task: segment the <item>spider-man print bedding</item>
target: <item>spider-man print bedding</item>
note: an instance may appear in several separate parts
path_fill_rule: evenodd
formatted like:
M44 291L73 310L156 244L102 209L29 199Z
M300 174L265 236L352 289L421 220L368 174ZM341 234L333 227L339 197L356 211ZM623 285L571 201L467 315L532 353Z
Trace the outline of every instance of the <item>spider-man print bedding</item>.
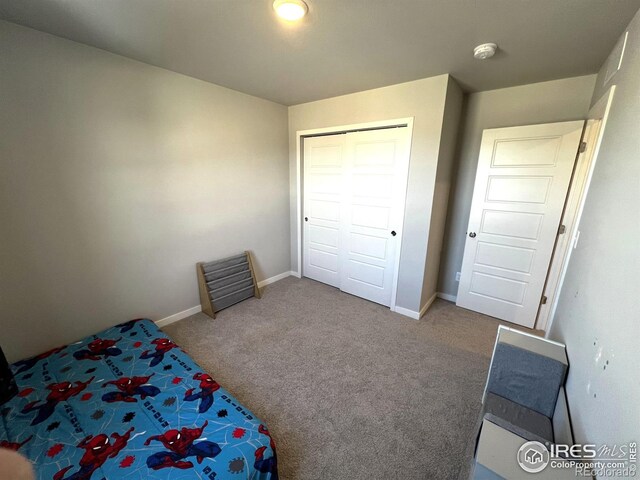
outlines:
M203 370L151 321L140 319L118 325L71 345L55 349L11 366L19 387L19 394L1 407L0 446L17 450L32 461L39 479L70 480L109 479L278 479L274 444L266 427Z

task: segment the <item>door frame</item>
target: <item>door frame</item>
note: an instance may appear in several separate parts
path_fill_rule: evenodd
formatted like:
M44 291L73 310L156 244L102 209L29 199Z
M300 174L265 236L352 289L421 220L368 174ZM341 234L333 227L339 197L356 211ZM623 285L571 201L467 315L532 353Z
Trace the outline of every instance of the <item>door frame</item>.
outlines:
M545 331L545 337L548 337L558 304L560 294L572 252L576 247L579 237L579 225L604 133L608 117L614 97L616 86L612 85L600 98L589 111L587 115L587 122L583 136L582 142L586 142L586 150L578 155L573 175L565 203L565 208L560 223L565 226L566 231L562 239L559 234L548 271L543 295L547 297L547 303L540 306L534 328Z
M296 131L296 214L297 258L298 268L294 275L302 279L302 254L303 250L302 239L302 211L304 190L302 183L302 168L304 164L303 151L303 142L305 138L317 136L339 134L368 130L375 130L402 127L408 128L408 146L406 150L407 160L407 167L406 181L408 182L413 134L414 117L400 118L353 124L302 130ZM406 209L406 196L407 188L405 187L404 197L402 199L403 214L397 229L398 233L396 237L397 245L394 262L394 275L392 283L390 310L395 312L400 258L403 237L404 213Z

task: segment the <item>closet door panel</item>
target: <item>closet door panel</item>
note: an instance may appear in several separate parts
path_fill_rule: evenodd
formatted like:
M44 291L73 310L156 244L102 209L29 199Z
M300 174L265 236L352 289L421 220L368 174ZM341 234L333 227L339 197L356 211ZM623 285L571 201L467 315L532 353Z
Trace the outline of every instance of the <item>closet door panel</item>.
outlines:
M332 135L328 136L305 138L304 143L304 179L303 183L304 195L303 250L303 276L340 288L340 258L343 198L345 167L345 135Z
M341 236L344 247L340 251L340 288L346 292L388 306L390 305L395 272L395 262L400 237L408 168L408 137L406 128L387 129L348 133L346 137L345 174L346 187L343 195Z

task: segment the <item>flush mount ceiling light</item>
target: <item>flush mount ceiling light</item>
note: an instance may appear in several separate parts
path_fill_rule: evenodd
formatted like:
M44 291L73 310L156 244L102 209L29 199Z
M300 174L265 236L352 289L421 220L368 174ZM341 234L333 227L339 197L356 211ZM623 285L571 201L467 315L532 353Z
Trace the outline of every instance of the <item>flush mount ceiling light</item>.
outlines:
M475 59L484 60L490 58L494 56L496 52L497 46L495 43L485 43L478 46L474 48L473 54Z
M304 17L308 11L308 5L302 0L274 0L273 7L278 16L288 21L297 21Z

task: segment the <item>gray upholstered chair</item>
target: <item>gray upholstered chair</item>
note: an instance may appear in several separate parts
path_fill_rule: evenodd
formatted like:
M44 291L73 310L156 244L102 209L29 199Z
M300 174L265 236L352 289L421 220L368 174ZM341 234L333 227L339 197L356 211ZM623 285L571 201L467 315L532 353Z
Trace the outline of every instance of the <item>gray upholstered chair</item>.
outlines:
M564 345L501 326L496 340L483 400L483 417L501 426L526 439L553 442L554 438L552 421L560 391L564 384L568 368L568 363Z
M525 441L537 441L545 445L552 443L573 443L564 390L564 385L568 369L568 362L565 345L500 325L498 332L484 393L482 409L479 422L474 464L471 478L478 479L511 478L524 478L525 472L518 467L515 460L515 452ZM561 475L560 471L549 474Z

